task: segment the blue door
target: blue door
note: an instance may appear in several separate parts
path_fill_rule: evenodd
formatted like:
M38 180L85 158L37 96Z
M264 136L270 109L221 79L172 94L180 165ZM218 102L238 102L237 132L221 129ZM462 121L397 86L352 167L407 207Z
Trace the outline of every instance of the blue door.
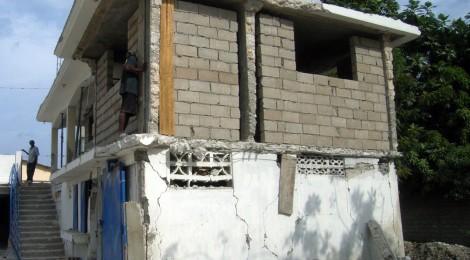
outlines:
M109 165L113 165L115 163L108 163L108 171L102 175L102 227L102 255L103 259L111 259L115 260L124 259L124 250L126 245L125 236L126 238L123 214L123 205L125 201L125 173L120 165L117 167L109 167Z

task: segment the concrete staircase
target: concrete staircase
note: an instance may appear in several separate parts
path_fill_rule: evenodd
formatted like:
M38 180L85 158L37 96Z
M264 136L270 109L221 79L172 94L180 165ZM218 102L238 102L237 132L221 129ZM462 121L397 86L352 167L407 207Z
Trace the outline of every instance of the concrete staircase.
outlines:
M22 259L66 259L64 249L62 238L60 236L60 227L56 215L56 211L55 204L52 198L50 183L34 183L30 185L24 184L20 187L19 202L20 226L21 248Z

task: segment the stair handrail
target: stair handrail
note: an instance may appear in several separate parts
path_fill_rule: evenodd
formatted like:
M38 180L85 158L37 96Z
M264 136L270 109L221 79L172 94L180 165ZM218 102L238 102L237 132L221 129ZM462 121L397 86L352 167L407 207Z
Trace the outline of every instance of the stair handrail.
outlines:
M18 173L14 164L10 173L10 231L9 238L14 251L18 259L21 260L20 236L19 219L19 193L20 183Z

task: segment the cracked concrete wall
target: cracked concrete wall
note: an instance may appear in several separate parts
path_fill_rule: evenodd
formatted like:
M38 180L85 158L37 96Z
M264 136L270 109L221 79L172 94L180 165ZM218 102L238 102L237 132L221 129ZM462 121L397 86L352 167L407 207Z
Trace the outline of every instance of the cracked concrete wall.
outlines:
M290 217L278 213L278 203L280 170L276 154L233 153L233 188L179 189L168 188L166 178L170 171L167 166L168 150L152 150L149 154L150 162L145 165L145 196L148 201L147 259L181 259L185 258L218 259L372 259L376 251L366 224L372 219L378 222L396 255L404 257L398 196L397 181L393 163L389 163L390 171L386 174L381 173L378 159L356 158L346 158L346 176L305 175L297 174L295 183L293 213Z

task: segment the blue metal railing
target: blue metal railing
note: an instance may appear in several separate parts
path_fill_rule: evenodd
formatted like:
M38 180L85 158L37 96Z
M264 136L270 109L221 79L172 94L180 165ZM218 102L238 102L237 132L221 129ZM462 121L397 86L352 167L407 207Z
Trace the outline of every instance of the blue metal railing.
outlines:
M20 185L18 173L14 164L10 173L10 231L9 238L12 246L17 257L21 260L20 236L19 221L19 191Z

